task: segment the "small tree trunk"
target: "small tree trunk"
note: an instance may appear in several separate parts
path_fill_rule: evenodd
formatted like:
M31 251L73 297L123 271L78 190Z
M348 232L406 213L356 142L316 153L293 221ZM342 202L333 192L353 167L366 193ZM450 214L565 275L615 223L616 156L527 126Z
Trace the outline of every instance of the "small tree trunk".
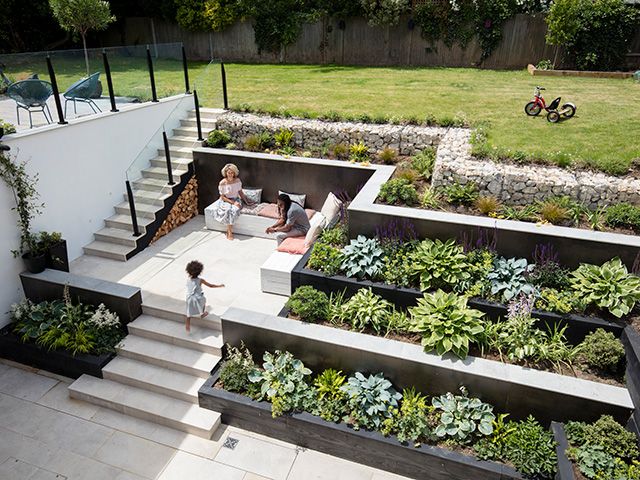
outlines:
M88 53L86 43L86 37L84 33L81 33L82 40L83 42L84 54L85 58L86 70L87 77L90 75L89 70L89 66Z

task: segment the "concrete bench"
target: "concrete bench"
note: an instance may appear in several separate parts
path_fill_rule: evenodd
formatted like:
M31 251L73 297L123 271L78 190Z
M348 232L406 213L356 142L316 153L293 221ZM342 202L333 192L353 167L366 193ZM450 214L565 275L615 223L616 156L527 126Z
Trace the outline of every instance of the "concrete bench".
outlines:
M275 219L256 215L244 214L241 213L233 226L233 234L272 239L275 239L275 234L269 234L265 233L266 228L272 226L276 221ZM227 226L215 220L213 216L213 205L209 205L204 211L206 228L212 230L217 231L226 232Z
M291 296L291 273L293 269L304 255L289 254L284 252L274 251L261 267L260 271L261 285L261 290L266 293L272 293L280 295Z

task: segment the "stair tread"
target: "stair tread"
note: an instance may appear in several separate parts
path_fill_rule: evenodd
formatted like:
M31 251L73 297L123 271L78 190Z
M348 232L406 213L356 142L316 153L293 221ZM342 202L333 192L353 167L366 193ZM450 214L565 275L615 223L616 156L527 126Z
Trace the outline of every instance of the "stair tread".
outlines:
M110 380L99 378L84 374L69 386L69 391L100 399L126 408L144 412L148 414L164 418L176 423L207 431L212 431L220 421L220 414L211 410L202 408L195 404Z
M127 240L135 241L137 237L134 237L131 231L123 229L110 227L104 227L95 233L103 236L117 238Z
M132 225L131 215L115 214L105 220L120 223L125 223L129 225ZM139 226L145 226L152 223L153 219L145 217L137 218Z
M130 246L107 242L96 240L85 246L84 248L87 249L103 251L116 254L126 255L135 248Z
M143 314L127 325L136 329L152 332L180 339L181 340L215 348L221 348L223 343L222 340L222 335L220 331L207 328L196 325L192 325L190 333L186 332L183 324L175 321L160 318L149 315Z
M118 348L121 351L128 352L156 359L201 372L210 372L220 360L219 356L175 345L130 334L121 343Z
M227 112L226 111L226 110L219 108L205 107L201 107L199 108L201 116L201 118L203 114L211 114L217 116L221 115ZM195 115L195 108L189 111L190 115L191 113Z
M197 133L195 136L175 135L169 138L169 141L173 140L184 141L193 141L195 145L195 143L200 143L197 139Z
M159 211L163 206L148 204L141 203L135 205L136 211L150 213L155 213ZM119 204L118 203L117 208L129 210L129 202L123 202Z
M132 379L143 383L152 384L156 386L197 397L198 390L206 380L204 378L177 371L170 370L165 368L124 357L116 357L102 369L104 375L113 374Z
M171 196L172 192L171 188L167 186L167 190L153 191L137 189L133 191L134 198L139 198L152 199L160 201L165 199Z
M144 169L143 172L155 173L167 175L167 168L165 167L157 167L151 166ZM174 175L179 175L187 172L187 169L177 168L172 170Z

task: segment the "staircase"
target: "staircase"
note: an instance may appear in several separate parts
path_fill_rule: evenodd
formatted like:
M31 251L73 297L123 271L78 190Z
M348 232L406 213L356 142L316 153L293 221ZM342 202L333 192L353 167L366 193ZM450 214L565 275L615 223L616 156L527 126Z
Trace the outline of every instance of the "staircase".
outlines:
M177 198L178 189L183 188L190 175L190 168L193 162L192 149L201 145L197 140L197 127L195 110L192 110L186 119L181 120L181 126L174 129L169 140L169 147L175 185L169 186L164 148L158 150L158 155L150 160L149 166L141 171L141 177L133 181L131 186L136 210L139 229L142 235L134 238L130 209L127 194L123 194L123 202L115 206L115 214L104 220L105 227L94 233L94 241L83 248L85 254L125 261L147 246L164 220L162 212L169 212L171 198ZM225 110L202 108L200 110L203 136L216 127L216 120Z
M209 439L220 424L220 414L198 406L198 391L220 359L222 343L222 335L219 325L219 319L210 313L211 318L192 319L191 334L185 331L183 315L143 306L144 314L127 325L129 333L117 348L118 355L103 368L104 379L83 375L68 388L70 397L78 399L205 438Z

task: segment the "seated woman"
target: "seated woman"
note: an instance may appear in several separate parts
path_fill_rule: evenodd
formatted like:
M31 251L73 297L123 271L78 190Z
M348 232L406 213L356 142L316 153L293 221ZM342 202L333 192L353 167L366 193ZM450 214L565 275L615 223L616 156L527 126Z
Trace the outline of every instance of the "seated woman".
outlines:
M304 209L297 203L292 201L288 195L282 193L278 196L277 203L280 214L280 219L273 225L265 230L267 234L276 233L277 244L280 245L285 238L290 237L298 237L305 236L310 227L310 223Z
M214 210L213 215L215 220L227 226L227 230L226 235L229 240L233 240L233 225L240 214L243 201L246 205L250 205L254 202L249 201L242 191L242 183L239 177L239 171L236 165L229 163L224 166L221 171L223 178L219 183L219 189L220 197L214 204Z

